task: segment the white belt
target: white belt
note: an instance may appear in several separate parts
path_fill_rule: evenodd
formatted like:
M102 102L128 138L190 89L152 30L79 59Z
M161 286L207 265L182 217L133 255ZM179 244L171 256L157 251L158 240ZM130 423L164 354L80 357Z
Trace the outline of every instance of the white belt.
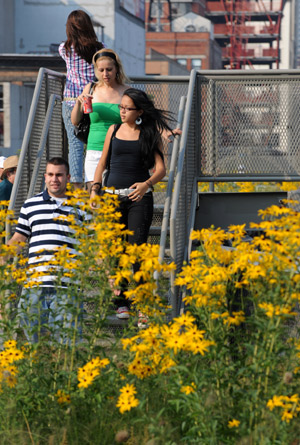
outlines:
M130 193L134 192L136 190L134 189L126 188L124 189L105 189L104 191L108 193L118 195L122 197L128 197ZM148 188L146 192L147 194L150 190L151 192L151 188Z

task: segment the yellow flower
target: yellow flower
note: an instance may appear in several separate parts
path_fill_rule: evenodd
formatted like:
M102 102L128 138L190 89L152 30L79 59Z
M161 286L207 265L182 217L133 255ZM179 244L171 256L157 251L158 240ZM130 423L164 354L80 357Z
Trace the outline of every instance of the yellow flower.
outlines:
M83 367L82 368L78 368L77 377L79 382L78 385L79 388L86 388L93 383L94 379L99 375L100 375L100 369L108 365L109 364L109 360L105 358L101 360L98 356L89 362Z
M227 317L223 319L223 322L224 324L229 326L233 325L238 326L243 322L245 321L245 316L243 311L238 311L240 312L232 312L232 316L227 313Z
M178 351L184 348L185 345L184 338L179 335L173 335L166 339L165 340L165 346L173 350L176 355Z
M15 387L15 386L17 382L16 377L12 375L8 375L5 379L6 382L9 387L11 388Z
M120 393L127 396L134 396L137 392L134 385L132 384L126 384L125 386L120 389Z
M190 346L189 344L189 350L190 350L195 354L200 353L203 357L204 355L204 353L208 351L208 347L215 344L214 343L214 342L208 340L202 339L204 340L199 340L194 343L193 342Z
M181 317L174 318L173 323L178 325L181 327L183 326L188 327L192 327L194 326L195 318L189 313L191 312L187 312L180 316Z
M139 400L133 395L137 393L135 386L132 383L131 385L127 384L125 386L120 389L120 394L121 393L118 399L118 401L116 405L119 409L121 414L122 414L126 411L130 411L134 407L138 406L139 402Z
M236 419L233 419L228 422L228 427L231 428L236 428L240 425L240 421Z
M165 357L161 360L160 365L160 373L162 374L166 373L169 369L175 366L176 366L176 362L172 359L169 357Z
M14 348L17 346L17 342L14 340L9 340L4 343L4 347L5 349Z
M144 363L141 359L137 358L135 358L132 363L128 366L128 372L132 374L137 376L138 378L143 379L150 375L154 373L154 370L148 365Z
M274 397L267 402L267 406L271 411L276 407L284 407L283 396L277 396L275 395Z
M182 386L180 390L182 392L186 394L186 395L190 395L188 394L195 392L195 390L196 386L194 382L192 382L191 385Z
M119 410L122 415L125 411L129 411L133 408L139 405L139 400L134 397L129 397L127 398L120 396L116 405L119 409Z
M55 395L57 398L57 402L60 404L70 403L71 401L70 396L64 392L65 391L59 389Z
M289 423L290 421L293 417L293 412L288 410L285 410L282 415L281 419L286 422Z
M77 379L79 380L78 387L81 388L87 388L93 382L94 378L90 376L84 376L80 378Z

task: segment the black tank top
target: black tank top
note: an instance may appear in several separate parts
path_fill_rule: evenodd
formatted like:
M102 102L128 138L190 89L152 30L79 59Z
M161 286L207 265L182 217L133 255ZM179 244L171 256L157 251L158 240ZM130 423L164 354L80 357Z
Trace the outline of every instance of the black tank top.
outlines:
M149 177L149 171L143 166L140 151L140 141L138 140L131 141L118 139L116 136L112 140L111 151L110 168L107 183L107 187L113 187L116 189L128 188L136 182L145 182Z

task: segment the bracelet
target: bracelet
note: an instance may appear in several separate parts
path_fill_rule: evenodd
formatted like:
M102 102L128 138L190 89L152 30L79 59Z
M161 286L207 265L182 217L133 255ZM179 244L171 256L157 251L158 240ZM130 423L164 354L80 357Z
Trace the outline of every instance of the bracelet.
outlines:
M102 184L100 183L94 183L91 187L91 192L94 191L92 192L98 193L102 188ZM95 185L99 187L96 189L93 188Z
M152 181L151 180L147 180L145 181L146 183L149 187L150 188L152 189L150 190L154 190L154 188L152 184ZM149 183L150 181L150 185Z

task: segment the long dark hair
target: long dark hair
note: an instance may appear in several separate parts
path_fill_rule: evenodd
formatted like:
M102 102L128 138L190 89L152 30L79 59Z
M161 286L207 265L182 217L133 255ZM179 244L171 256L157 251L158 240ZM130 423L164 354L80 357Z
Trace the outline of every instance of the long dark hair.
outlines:
M90 16L81 10L74 10L69 14L66 25L66 29L67 39L65 43L66 54L69 55L72 45L76 53L88 63L91 64L94 53L103 48L103 44L97 40L97 37L95 32L93 26Z
M173 132L167 122L168 121L174 121L172 113L156 108L152 100L148 97L146 93L140 90L133 88L128 88L123 94L123 96L128 96L134 103L137 110L143 110L143 114L141 115L142 121L139 127L140 131L141 153L144 166L149 169L153 167L155 163L155 153L158 153L163 158L163 154L160 149L161 141L161 133L165 130Z

